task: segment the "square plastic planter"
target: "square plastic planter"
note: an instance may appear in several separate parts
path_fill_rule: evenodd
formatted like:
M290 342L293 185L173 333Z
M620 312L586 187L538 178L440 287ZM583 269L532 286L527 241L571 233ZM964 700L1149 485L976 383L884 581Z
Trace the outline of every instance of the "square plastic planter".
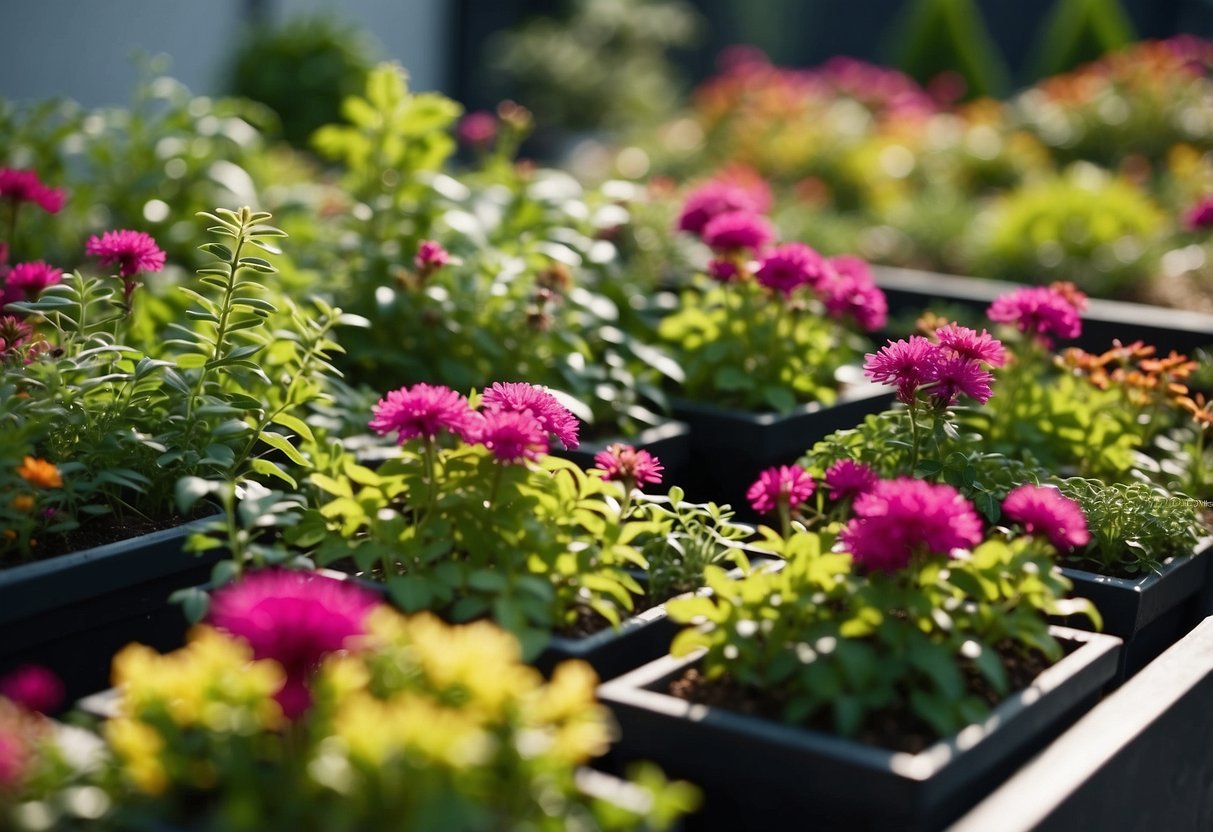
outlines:
M204 518L187 524L70 554L0 570L0 627L5 635L0 641L0 674L24 663L42 664L57 673L64 682L68 700L108 687L113 652L132 641L140 641L163 650L182 645L188 624L181 610L167 601L172 591L205 582L223 550L213 550L200 556L182 551L187 535L211 518Z
M1213 538L1204 538L1193 553L1168 559L1160 572L1132 579L1114 577L1063 566L1062 573L1074 583L1072 595L1091 599L1103 618L1103 632L1119 637L1125 642L1115 683L1119 683L1135 673L1199 623L1207 612L1201 608L1202 595L1210 578L1210 561L1213 554ZM1089 628L1090 624L1085 617L1075 617L1070 626Z
M599 698L611 708L621 729L616 753L619 760L652 759L671 776L687 778L704 788L706 804L689 828L724 830L785 828L794 819L794 828L937 830L964 812L1097 700L1102 688L1115 672L1120 640L1111 636L1053 627L1054 636L1074 643L1077 648L1044 672L1026 689L1007 698L985 719L917 754L889 751L834 736L678 699L660 691L699 658L697 654L677 659L666 656L599 687Z
M893 403L893 394L887 387L863 383L845 389L837 404L826 406L816 403L805 404L787 414L733 410L706 403L677 399L672 402L674 415L690 425L692 454L686 486L687 498L700 502L712 501L731 505L740 519L757 521L744 496L748 488L765 468L793 463L815 443L831 433L856 426L868 415L886 410Z

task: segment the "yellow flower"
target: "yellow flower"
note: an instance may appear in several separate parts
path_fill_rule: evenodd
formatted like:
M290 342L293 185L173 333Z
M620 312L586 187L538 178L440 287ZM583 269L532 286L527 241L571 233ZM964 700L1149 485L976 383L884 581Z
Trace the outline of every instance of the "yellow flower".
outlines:
M44 460L35 458L27 455L16 471L20 476L36 488L62 488L62 479L58 469L55 465Z
M134 719L121 717L108 720L105 725L105 731L109 746L123 762L126 773L136 787L147 793L155 795L162 794L167 786L167 777L160 758L164 745L162 737L149 725Z

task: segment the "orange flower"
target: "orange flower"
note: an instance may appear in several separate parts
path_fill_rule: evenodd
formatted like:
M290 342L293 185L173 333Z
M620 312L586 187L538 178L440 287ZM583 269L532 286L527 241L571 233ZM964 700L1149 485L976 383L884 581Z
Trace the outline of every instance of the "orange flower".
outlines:
M31 511L35 505L35 500L33 496L28 494L21 494L13 497L10 503L10 507L16 511L25 512Z
M26 455L21 465L16 472L34 487L45 488L62 488L62 480L58 468L52 463Z

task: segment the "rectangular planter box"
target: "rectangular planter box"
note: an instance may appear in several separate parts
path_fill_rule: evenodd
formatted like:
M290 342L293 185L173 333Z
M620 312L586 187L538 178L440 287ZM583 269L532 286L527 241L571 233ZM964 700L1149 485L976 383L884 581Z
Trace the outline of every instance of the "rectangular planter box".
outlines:
M5 635L0 641L0 675L24 663L36 663L50 668L63 679L69 700L108 687L112 654L130 641L140 641L164 650L183 644L187 623L181 610L167 601L172 591L208 580L212 565L222 557L222 550L213 550L200 557L184 552L182 547L189 532L209 520L205 518L185 525L53 558L0 570L0 625Z
M1161 572L1134 579L1119 578L1068 567L1060 569L1074 584L1072 595L1091 599L1103 617L1103 632L1119 637L1125 642L1115 683L1130 677L1200 622L1207 613L1202 607L1202 596L1209 579L1210 551L1213 547L1213 537L1200 541L1193 554L1168 559ZM1089 628L1090 624L1085 617L1075 617L1075 621L1066 621L1071 626Z
M1110 636L1055 627L1055 636L1077 643L1079 647L1040 675L1029 688L1013 695L996 707L987 719L917 754L888 751L829 735L685 701L658 691L662 686L696 661L697 655L677 659L667 656L599 687L599 698L612 709L620 726L619 759L652 759L673 776L687 778L705 789L706 804L698 819L698 829L782 829L793 818L797 829L937 829L957 817L1097 700L1101 689L1115 671L1120 640Z
M1109 348L1115 338L1127 342L1139 339L1154 346L1164 355L1173 350L1190 355L1198 348L1213 344L1213 316L1191 311L1091 298L1082 316L1082 335L1072 343L1088 351L1101 352ZM889 267L873 267L875 283L885 292L892 316L916 315L924 310L942 305L963 306L983 316L990 303L998 296L1018 288L1020 284ZM905 337L904 331L895 337Z
M1099 704L951 828L952 832L1074 832L1078 830L1116 830L1120 832L1181 832L1213 829L1213 708L1213 620L1204 621Z
M758 521L745 498L746 491L764 469L778 465L792 464L822 438L838 430L854 427L868 415L880 412L892 405L894 393L887 387L863 383L846 389L836 404L825 406L815 403L800 406L789 414L770 412L754 413L723 408L706 403L681 400L673 400L674 416L690 424L692 456L686 489L688 498L700 502L712 501L731 504L740 520Z

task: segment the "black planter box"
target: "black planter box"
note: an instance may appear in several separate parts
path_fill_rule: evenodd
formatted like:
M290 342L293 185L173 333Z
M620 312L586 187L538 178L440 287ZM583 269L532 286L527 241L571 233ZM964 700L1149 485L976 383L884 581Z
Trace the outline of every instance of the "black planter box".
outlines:
M1170 558L1159 572L1135 579L1120 578L1062 566L1061 572L1074 583L1072 595L1091 599L1103 618L1103 632L1119 637L1125 642L1115 683L1119 683L1135 673L1200 622L1207 613L1202 606L1202 595L1209 580L1210 551L1213 547L1213 538L1205 538L1191 555ZM1090 628L1090 623L1085 617L1077 616L1065 623L1073 627Z
M1115 830L1121 832L1199 832L1213 827L1213 708L1213 619L1207 619L1104 700L952 827L952 832L1028 832L1074 832L1078 830Z
M1110 347L1114 338L1127 342L1139 339L1155 347L1164 355L1173 350L1190 355L1198 348L1213 345L1213 316L1184 310L1091 298L1082 316L1082 334L1072 344L1092 352L1102 352ZM891 317L902 317L945 305L965 307L983 316L990 303L998 296L1021 287L1020 284L882 266L873 268L875 282L887 296Z
M199 557L182 550L186 536L209 517L188 524L71 554L0 570L0 627L5 635L0 641L0 676L26 662L46 666L63 680L69 701L108 687L112 654L129 642L138 641L165 651L182 645L188 624L180 608L167 602L173 591L205 582L223 550L213 550Z
M917 754L892 752L837 737L684 701L657 690L697 659L696 654L679 659L667 656L599 687L599 698L612 709L621 729L616 756L621 760L652 759L671 776L687 778L704 788L706 804L688 828L720 830L766 830L780 828L914 830L940 829L967 809L1061 731L1062 727L1096 702L1102 687L1114 673L1121 640L1110 636L1055 627L1054 635L1080 645L1031 684L996 707L984 723L973 725Z
M815 443L831 433L856 426L869 414L878 413L892 405L894 393L885 386L863 384L846 389L836 404L828 406L815 403L800 406L789 414L770 412L755 413L728 409L701 402L675 399L672 403L674 415L690 425L692 456L688 473L687 498L699 502L714 502L732 505L739 520L759 521L745 498L746 492L762 471L770 467L795 463Z

